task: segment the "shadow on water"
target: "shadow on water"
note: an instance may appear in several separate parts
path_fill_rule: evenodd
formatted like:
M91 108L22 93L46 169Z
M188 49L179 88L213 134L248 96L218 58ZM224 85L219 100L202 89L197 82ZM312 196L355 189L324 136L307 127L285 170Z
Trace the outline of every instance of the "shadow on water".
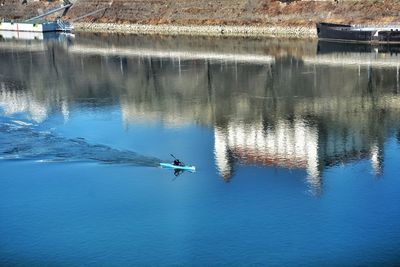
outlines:
M128 165L153 167L158 166L159 159L138 154L132 151L114 149L108 146L88 143L83 138L71 139L67 139L56 135L49 131L41 131L37 125L28 122L0 117L0 157L4 160L34 160L48 162L95 162L109 164L124 164Z

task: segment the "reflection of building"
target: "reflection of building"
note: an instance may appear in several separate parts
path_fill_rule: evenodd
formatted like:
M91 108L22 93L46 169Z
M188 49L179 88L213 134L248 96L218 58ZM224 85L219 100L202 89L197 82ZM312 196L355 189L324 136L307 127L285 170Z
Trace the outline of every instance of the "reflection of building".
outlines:
M229 180L233 168L229 162L228 154L232 153L236 159L243 163L250 164L282 167L287 168L297 168L306 169L311 184L319 184L320 175L318 167L318 129L309 125L302 120L288 121L281 120L276 123L274 127L266 127L261 123L249 125L241 123L229 123L225 129L216 126L214 133L215 139L215 157L218 170L225 180Z
M382 169L382 149L375 141L370 144L363 139L363 133L357 131L349 132L342 135L334 130L323 132L317 126L300 119L293 120L279 120L272 126L266 126L261 123L252 124L248 125L240 122L231 122L224 127L216 127L214 131L214 151L217 168L221 176L227 181L232 177L235 161L245 164L267 166L272 166L291 169L304 169L307 173L307 180L311 188L319 190L323 168L353 160L369 159L376 175L380 176Z

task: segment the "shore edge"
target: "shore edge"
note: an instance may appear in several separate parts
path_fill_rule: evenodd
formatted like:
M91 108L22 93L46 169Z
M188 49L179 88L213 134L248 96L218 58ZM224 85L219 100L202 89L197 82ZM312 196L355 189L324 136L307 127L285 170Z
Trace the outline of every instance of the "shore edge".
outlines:
M317 38L316 29L311 27L294 27L272 26L268 27L264 26L238 26L216 25L190 25L186 26L178 25L155 25L133 24L98 23L74 23L74 32L118 33L141 34L179 35L208 36L228 36L251 37L274 37L297 38L303 39L308 38L314 39Z

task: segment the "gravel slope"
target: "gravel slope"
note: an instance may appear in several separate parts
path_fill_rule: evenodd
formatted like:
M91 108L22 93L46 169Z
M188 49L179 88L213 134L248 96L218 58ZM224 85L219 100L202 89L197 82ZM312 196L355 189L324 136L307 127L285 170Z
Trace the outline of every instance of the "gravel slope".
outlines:
M193 35L203 29L214 34L218 33L238 35L254 35L266 33L269 37L270 32L291 31L293 36L301 35L316 36L312 30L316 21L325 21L346 23L385 24L400 21L400 0L368 0L356 1L352 0L322 1L234 0L221 0L209 1L187 0L110 0L73 0L74 4L64 18L72 20L94 11L99 10L96 14L78 19L77 29L84 30L102 31L107 30L124 32L147 31L153 32L162 31L168 25L175 27L181 25L187 27L166 31L172 33L176 32L180 34L193 30ZM60 5L61 2L38 1L28 0L27 4L22 4L20 0L0 0L0 18L29 18L52 7ZM217 27L206 27L214 24ZM225 25L224 29L220 28Z

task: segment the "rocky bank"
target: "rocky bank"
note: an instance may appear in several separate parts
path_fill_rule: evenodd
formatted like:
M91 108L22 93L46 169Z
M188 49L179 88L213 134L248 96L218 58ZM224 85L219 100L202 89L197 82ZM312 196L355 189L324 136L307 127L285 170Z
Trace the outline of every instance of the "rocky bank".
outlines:
M77 31L140 33L175 34L220 35L263 36L307 37L316 37L315 28L315 23L319 21L360 24L384 24L400 22L400 0L323 0L319 1L305 0L227 0L206 1L186 0L72 0L73 5L63 17L66 20L73 21ZM10 19L23 19L31 17L60 4L60 1L43 0L39 1L27 0L0 0L0 17Z

